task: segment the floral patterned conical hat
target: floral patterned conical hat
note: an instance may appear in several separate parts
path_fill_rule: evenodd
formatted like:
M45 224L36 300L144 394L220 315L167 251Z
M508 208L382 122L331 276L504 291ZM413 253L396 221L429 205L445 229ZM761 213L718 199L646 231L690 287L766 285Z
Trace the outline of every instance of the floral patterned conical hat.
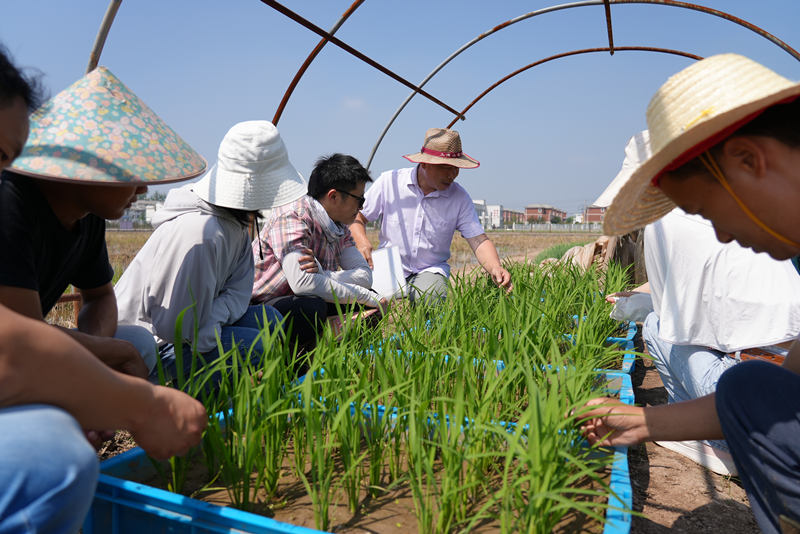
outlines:
M38 178L104 184L148 184L182 181L199 175L206 169L206 161L105 67L98 67L42 105L30 118L30 134L22 153L14 162L12 171Z

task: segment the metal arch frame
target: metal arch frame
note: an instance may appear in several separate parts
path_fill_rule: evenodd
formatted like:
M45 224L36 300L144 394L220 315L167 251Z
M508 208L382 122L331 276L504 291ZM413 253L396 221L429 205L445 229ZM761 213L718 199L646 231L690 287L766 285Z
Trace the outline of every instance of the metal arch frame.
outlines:
M300 67L292 80L286 90L272 120L273 125L277 126L278 122L289 99L300 80L310 65L328 41L324 36L311 52ZM353 3L328 32L329 35L334 35L342 25L350 16L365 0L355 0Z
M490 92L510 79L523 72L540 65L554 60L577 55L590 53L622 51L640 51L671 54L686 57L690 59L699 60L704 58L688 52L672 49L638 46L625 46L615 47L606 47L579 49L550 56L536 61L518 69L500 79L482 92L460 112L463 115L485 96ZM448 124L447 128L451 128L459 118L455 118Z
M582 1L552 6L533 11L508 20L477 36L460 47L432 70L417 86L422 87L452 60L473 45L487 37L518 22L544 14L572 8L600 5L604 6L609 39L609 52L613 55L615 48L613 44L613 35L610 10L610 4L644 4L661 5L693 10L719 17L739 25L769 40L800 61L800 53L778 38L759 27L744 20L722 11L690 3L672 0L584 0ZM391 117L381 133L371 151L366 167L369 168L382 141L396 119L416 93L412 91Z

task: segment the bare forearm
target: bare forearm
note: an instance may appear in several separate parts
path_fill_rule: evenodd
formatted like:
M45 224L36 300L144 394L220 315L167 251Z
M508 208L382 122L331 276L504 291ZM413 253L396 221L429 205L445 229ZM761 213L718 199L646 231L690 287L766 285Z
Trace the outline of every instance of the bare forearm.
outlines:
M664 440L675 441L710 439L723 439L724 437L716 410L715 395L711 394L694 400L671 404L654 406L644 408L644 414L647 427L647 440L652 441Z
M33 403L45 403L61 407L76 417L84 428L137 428L141 423L134 415L148 405L154 387L144 380L115 372L102 363L78 343L61 331L38 321L27 319L2 309L3 325L0 335L0 407Z
M478 261L485 271L491 273L493 269L500 267L501 265L498 253L492 241L486 238L474 249L474 253Z
M354 222L349 227L352 236L358 248L369 245L371 244L366 234L366 220L360 213Z
M116 332L118 319L118 313L116 301L112 293L110 296L90 301L86 301L82 306L78 319L78 328L80 331L91 335L103 337L113 337Z

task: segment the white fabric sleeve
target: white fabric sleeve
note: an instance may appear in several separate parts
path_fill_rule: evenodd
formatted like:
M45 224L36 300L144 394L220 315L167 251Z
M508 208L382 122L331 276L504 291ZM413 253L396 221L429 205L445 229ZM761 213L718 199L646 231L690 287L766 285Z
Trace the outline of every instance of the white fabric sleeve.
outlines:
M328 302L350 303L355 302L369 306L377 307L379 303L378 295L365 288L355 284L343 283L333 279L325 273L309 273L302 270L299 263L299 258L306 254L299 252L291 252L284 257L281 267L293 293L299 296L317 296Z
M483 226L481 225L471 197L464 190L464 195L459 199L460 203L456 226L463 238L468 239L478 236L485 233Z
M350 246L342 250L340 258L341 270L337 271L327 271L324 273L332 279L341 283L357 285L367 289L371 289L373 281L372 272L363 256L356 247Z
M384 209L384 200L383 189L384 183L392 178L392 171L387 171L379 176L366 191L364 195L365 199L365 203L359 212L370 222L376 221L383 213Z

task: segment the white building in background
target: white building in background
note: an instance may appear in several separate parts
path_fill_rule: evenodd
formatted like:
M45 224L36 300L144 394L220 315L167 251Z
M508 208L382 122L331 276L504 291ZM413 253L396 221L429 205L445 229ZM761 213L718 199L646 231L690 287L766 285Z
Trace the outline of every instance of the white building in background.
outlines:
M140 223L152 224L153 214L165 204L161 201L141 199L136 201L126 210L122 220Z
M503 228L503 205L486 205L487 214L488 218L488 224L485 225L486 228Z
M583 213L579 213L573 216L575 224L582 224L584 221L584 215Z
M485 229L490 226L488 222L488 215L487 208L485 200L473 200L473 204L480 223Z

